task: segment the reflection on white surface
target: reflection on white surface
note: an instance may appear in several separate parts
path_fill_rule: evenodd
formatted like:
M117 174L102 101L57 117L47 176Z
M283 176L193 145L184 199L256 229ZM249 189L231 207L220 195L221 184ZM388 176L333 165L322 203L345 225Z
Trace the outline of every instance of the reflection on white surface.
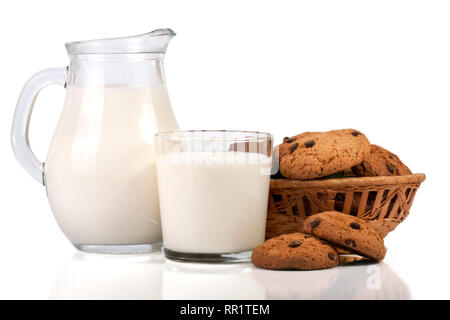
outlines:
M397 274L385 263L380 263L376 264L364 262L359 262L361 263L345 265L330 269L303 272L291 271L271 271L260 269L254 269L253 276L266 289L266 299L319 299L323 300L338 299L348 300L365 299L410 299L410 295L409 288Z
M266 299L264 287L252 276L254 269L251 264L225 264L221 265L207 264L182 263L166 260L163 274L162 287L162 298L165 299L227 299Z
M165 260L161 253L134 255L100 255L77 252L64 266L55 282L51 295L51 299L410 299L410 293L408 287L398 275L385 263L374 264L363 262L340 266L332 269L312 271L274 271L255 268L250 264L204 264L182 263Z
M53 299L161 299L161 281L164 258L159 253L132 255L105 255L77 252L66 264L61 271L54 285L50 298Z

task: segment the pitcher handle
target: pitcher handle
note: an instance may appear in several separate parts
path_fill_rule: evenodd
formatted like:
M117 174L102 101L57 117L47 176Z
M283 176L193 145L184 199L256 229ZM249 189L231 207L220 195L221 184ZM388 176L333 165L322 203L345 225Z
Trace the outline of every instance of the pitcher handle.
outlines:
M19 97L16 107L12 124L11 137L12 147L17 160L22 167L38 182L45 185L44 174L44 163L39 161L34 154L31 149L28 136L30 120L36 98L42 89L52 84L60 84L65 86L66 82L66 76L68 68L63 67L61 68L51 68L40 71L31 77L25 84Z

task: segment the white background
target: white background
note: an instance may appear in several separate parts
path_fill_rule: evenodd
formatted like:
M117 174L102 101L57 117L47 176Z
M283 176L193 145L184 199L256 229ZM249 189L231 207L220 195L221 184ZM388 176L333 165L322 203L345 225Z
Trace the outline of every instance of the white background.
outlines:
M178 34L169 46L165 62L168 87L173 107L181 129L241 129L267 131L275 134L278 143L283 137L309 130L321 131L349 127L362 130L373 143L379 144L400 155L413 171L427 173L427 179L419 191L409 217L397 230L385 239L388 250L385 262L406 283L412 298L450 298L448 267L450 260L448 245L450 214L448 207L448 186L450 79L450 3L445 1L126 1L16 1L2 2L0 9L0 158L1 166L0 207L0 298L49 298L54 291L56 278L67 259L74 259L75 251L58 228L48 205L44 188L32 180L15 161L10 144L10 128L16 100L26 79L40 69L69 64L63 44L70 41L140 34L161 27L170 27ZM65 90L57 86L44 90L37 101L30 131L30 141L37 156L43 161L62 105ZM314 277L301 275L314 288ZM129 292L135 292L131 283L124 282ZM289 276L283 275L286 284L291 282Z

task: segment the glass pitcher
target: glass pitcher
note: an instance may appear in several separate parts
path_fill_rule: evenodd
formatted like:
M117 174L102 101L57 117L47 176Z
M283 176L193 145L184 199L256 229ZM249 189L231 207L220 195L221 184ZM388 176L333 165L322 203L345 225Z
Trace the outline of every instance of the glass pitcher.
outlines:
M139 36L67 43L66 48L70 58L70 67L48 69L38 72L26 83L18 100L12 127L12 144L17 160L32 177L45 186L52 211L61 229L74 246L80 250L101 253L130 253L147 252L159 249L162 240L155 166L154 134L159 131L173 130L178 128L167 94L163 66L163 59L168 44L175 33L169 29L161 29ZM29 145L28 134L29 122L35 100L40 90L51 84L62 84L66 89L66 99L45 163L41 163L34 155Z

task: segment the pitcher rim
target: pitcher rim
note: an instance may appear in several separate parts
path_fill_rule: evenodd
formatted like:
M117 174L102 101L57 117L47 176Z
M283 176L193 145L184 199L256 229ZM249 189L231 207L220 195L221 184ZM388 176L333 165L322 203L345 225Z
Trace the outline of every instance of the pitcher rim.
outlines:
M66 50L69 56L84 54L129 54L152 53L160 53L164 54L170 41L176 34L171 28L163 28L161 29L157 29L150 32L138 35L121 37L106 38L87 40L69 42L65 43Z

